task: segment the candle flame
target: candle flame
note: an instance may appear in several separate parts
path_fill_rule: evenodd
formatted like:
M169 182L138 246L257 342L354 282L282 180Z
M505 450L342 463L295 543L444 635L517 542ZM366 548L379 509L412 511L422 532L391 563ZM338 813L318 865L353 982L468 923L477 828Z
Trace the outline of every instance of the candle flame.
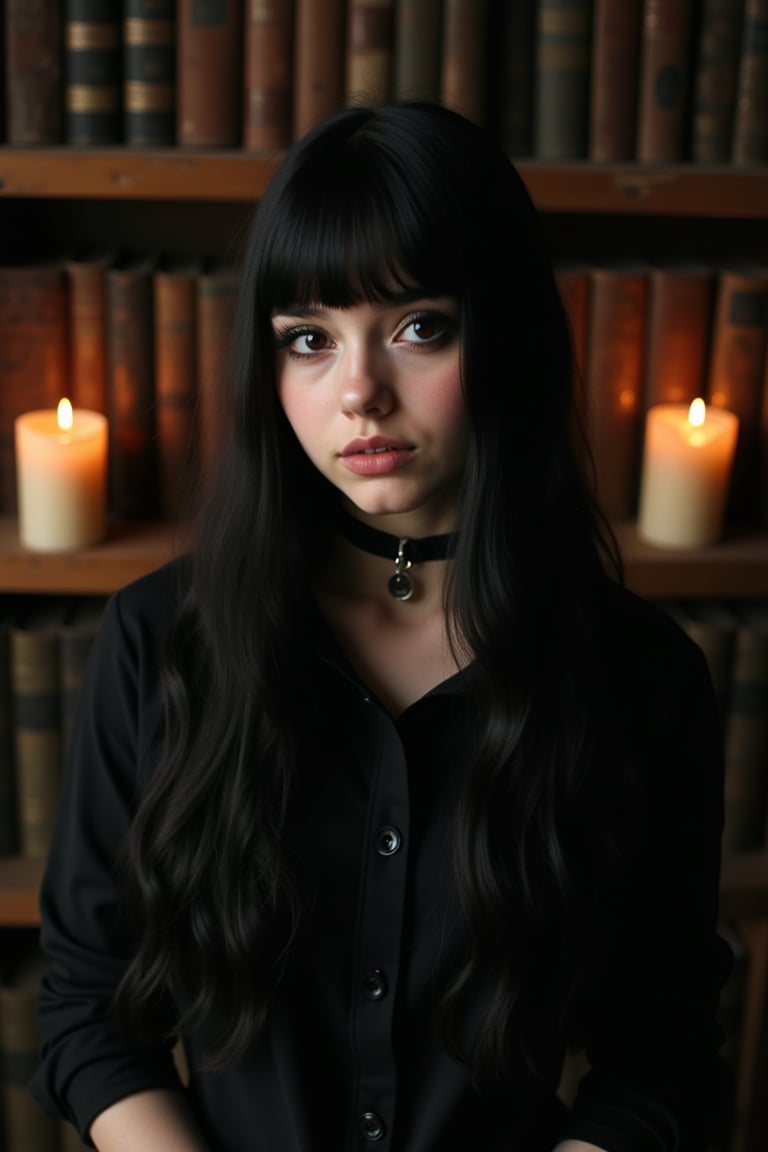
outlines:
M704 400L700 398L696 398L692 402L689 409L688 418L690 424L695 427L699 427L704 424L706 416L706 406Z
M63 398L58 402L57 415L57 422L60 430L67 431L71 429L73 425L73 412L71 403L67 398Z

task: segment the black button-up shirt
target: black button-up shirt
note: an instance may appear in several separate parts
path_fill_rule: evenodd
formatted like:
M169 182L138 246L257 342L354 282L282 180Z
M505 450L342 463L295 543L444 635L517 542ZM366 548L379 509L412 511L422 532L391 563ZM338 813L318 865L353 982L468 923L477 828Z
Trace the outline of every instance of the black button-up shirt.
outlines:
M185 1038L191 1103L214 1152L357 1152L372 1145L385 1152L550 1152L559 1139L580 1138L612 1152L702 1152L718 1080L716 1002L730 959L715 933L722 801L722 764L711 690L701 654L670 621L626 592L606 592L606 656L617 695L604 704L645 775L646 803L636 815L637 866L626 884L628 906L606 938L612 942L580 1013L590 1068L570 1112L555 1094L568 1035L539 1038L546 1076L475 1084L468 1069L448 1055L434 1021L435 996L462 958L466 939L453 881L450 840L453 812L476 744L460 672L393 718L359 679L322 626L306 643L316 691L299 786L290 809L286 843L305 909L302 927L275 995L268 1026L243 1059L223 1072L202 1069L194 1036ZM125 1095L151 1088L180 1088L167 1047L125 1047L112 1028L109 1001L132 945L115 914L113 875L115 853L131 821L137 790L152 770L161 738L156 659L178 596L179 563L173 563L112 597L83 685L75 742L64 780L58 825L42 889L42 941L51 962L41 992L42 1062L31 1089L45 1108L71 1120L84 1134L98 1112ZM484 1001L478 988L469 1009L479 1020Z

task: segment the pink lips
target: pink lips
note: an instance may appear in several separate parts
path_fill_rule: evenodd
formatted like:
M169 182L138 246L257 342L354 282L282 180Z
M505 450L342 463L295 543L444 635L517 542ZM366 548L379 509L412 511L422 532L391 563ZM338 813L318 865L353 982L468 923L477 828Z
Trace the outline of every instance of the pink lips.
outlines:
M409 462L415 454L415 448L404 442L380 436L367 438L358 438L348 443L340 453L341 462L352 473L362 476L381 476L395 471Z

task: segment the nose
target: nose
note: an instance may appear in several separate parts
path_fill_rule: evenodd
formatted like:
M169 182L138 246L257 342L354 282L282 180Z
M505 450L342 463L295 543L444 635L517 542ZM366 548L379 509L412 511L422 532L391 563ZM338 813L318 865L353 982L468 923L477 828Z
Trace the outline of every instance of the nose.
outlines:
M361 348L348 351L341 364L342 379L340 397L342 412L351 417L365 415L387 415L394 407L394 393L391 386L384 356L375 354L371 349Z

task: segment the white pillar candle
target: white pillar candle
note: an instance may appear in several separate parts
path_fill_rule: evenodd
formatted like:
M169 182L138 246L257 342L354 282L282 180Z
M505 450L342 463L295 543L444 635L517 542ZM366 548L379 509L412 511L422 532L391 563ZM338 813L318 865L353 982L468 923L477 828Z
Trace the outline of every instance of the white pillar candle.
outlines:
M652 407L647 413L638 516L638 534L647 541L660 547L693 548L713 543L721 536L738 430L738 417L726 410L705 405L703 400L697 398L691 405L669 404Z
M68 401L62 400L57 410L36 410L20 416L15 420L15 441L20 539L26 547L40 551L59 551L76 548L97 542L105 536L106 507L107 419L98 412L72 408Z

